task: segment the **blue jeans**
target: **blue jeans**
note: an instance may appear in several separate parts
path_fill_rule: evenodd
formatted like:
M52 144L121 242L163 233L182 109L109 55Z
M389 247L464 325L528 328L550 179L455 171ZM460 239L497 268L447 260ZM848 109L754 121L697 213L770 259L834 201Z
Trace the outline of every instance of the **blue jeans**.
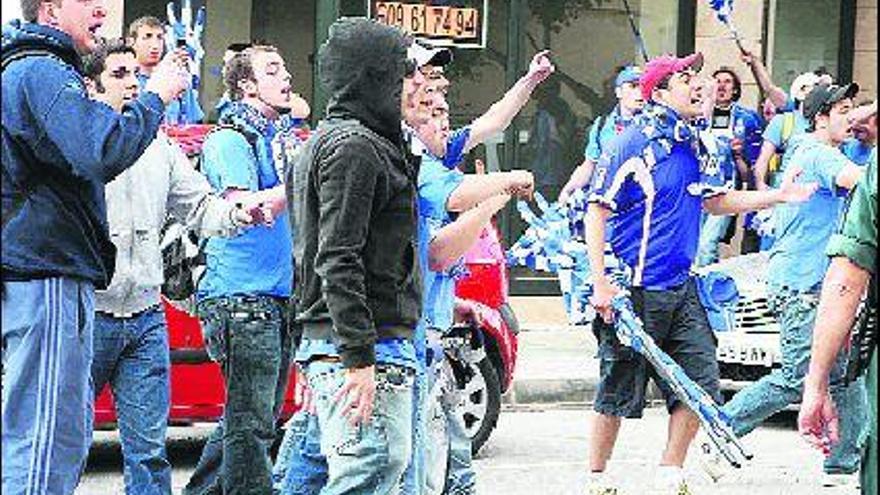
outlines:
M813 291L805 292L796 292L779 287L768 287L770 306L781 327L782 366L736 394L732 400L723 407L723 411L730 417L735 433L739 436L745 436L759 426L763 421L794 403L798 402L802 396L804 380L809 366L813 332L818 304L818 293ZM867 392L863 378L845 387L834 385L839 382L845 369L845 356L842 352L832 373L832 393L840 414L841 439L824 463L825 473L854 473L858 471L861 457L860 446L866 433L867 415Z
M284 437L280 446L273 470L273 490L277 493L284 495L319 495L322 489L326 485L328 477L327 461L321 451L320 440L320 429L317 416L306 411L298 411L287 423Z
M429 387L428 370L426 366L427 358L427 338L424 324L418 324L414 333L413 340L417 355L418 368L416 372L413 388L412 447L411 457L402 481L400 495L420 495L426 482L426 421Z
M428 374L428 404L432 402L430 395L434 395L439 402L446 421L445 429L449 444L447 476L443 493L450 495L471 495L475 494L476 475L472 465L472 441L467 433L463 418L456 412L464 399L457 389L452 371L447 362L435 363L436 359L449 359L441 352L438 357L432 355L429 364L429 369L436 369L441 365L441 370ZM425 458L435 462L442 462L431 449L436 443L428 442ZM424 415L427 421L429 412L427 410ZM425 430L427 435L427 426Z
M700 267L712 264L718 262L720 258L720 244L726 233L731 222L734 217L729 215L723 216L718 216L704 213L700 232L697 256L696 259L696 266Z
M2 350L3 372L2 401L2 492L11 495L25 494L72 495L84 468L90 443L93 420L93 394L89 372L92 359L92 338L94 311L94 293L92 284L67 278L51 278L29 281L4 281L2 300Z
M269 450L275 438L275 422L282 403L288 377L291 342L287 324L287 302L267 296L237 296L211 299L199 303L198 310L209 355L221 365L227 393L223 418L206 443L196 468L184 490L185 495L210 494L270 494L272 489L272 469Z
M171 493L171 467L166 454L165 445L167 425L170 407L170 364L167 327L163 310L159 307L147 310L130 318L119 318L99 313L95 316L94 343L94 357L91 370L96 396L109 383L114 399L123 453L125 489L128 495Z
M376 391L373 415L367 424L352 427L345 416L342 404L334 400L334 395L345 382L345 371L340 364L317 361L309 364L307 370L308 382L313 394L317 411L317 420L307 430L313 438L320 438L320 451L325 455L328 471L328 479L320 495L383 495L396 493L399 488L403 474L410 460L412 436L413 370L393 365L378 365L376 369Z

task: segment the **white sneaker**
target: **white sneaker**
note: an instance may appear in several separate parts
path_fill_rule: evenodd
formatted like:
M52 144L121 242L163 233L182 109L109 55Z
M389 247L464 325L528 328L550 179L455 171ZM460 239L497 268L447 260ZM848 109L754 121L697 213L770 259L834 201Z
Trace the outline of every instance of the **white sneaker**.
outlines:
M860 488L860 479L858 474L842 474L844 473L834 474L824 473L822 479L822 486L825 488L851 488L856 489Z
M661 466L658 470L651 495L693 495L685 478L683 469L676 467Z
M710 440L708 436L701 432L695 441L696 446L699 452L699 463L704 472L709 476L712 481L716 483L723 477L729 473L730 469L729 465L718 450L715 444Z
M587 495L620 495L618 488L602 473L591 473L587 485Z

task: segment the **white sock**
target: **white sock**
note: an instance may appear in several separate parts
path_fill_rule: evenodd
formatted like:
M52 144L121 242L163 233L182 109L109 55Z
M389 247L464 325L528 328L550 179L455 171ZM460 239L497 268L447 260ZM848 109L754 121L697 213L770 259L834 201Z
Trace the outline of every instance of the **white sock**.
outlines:
M608 477L605 472L590 471L588 474L588 482L591 483L599 484L608 482Z

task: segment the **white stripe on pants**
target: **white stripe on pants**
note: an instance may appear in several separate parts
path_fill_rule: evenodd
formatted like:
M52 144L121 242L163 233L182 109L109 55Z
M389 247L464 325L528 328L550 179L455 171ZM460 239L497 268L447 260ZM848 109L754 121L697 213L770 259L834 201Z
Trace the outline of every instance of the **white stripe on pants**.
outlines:
M94 316L93 289L91 284L67 278L52 278L30 281L3 282L2 321L3 363L2 422L2 493L32 495L73 493L85 463L91 436L93 397L90 384L90 370L92 354L92 329Z

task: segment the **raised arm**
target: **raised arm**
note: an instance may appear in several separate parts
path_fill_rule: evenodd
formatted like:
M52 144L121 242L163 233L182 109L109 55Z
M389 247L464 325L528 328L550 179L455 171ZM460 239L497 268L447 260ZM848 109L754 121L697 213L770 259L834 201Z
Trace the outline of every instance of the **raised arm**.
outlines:
M186 88L186 79L177 76L169 66L171 62L162 62L158 73L140 96L117 113L105 104L89 98L81 81L71 74L71 70L49 57L32 57L32 61L20 62L26 74L18 91L23 91L29 104L31 116L42 132L34 146L39 146L44 136L55 145L73 168L70 172L81 177L95 178L107 183L133 164L155 138L163 117L164 106Z
M742 52L741 57L744 63L748 65L762 91L777 108L783 108L788 101L788 94L780 87L774 84L768 70L758 57L750 51L747 50Z
M549 58L549 51L542 51L534 56L528 73L516 82L512 88L506 93L502 99L492 105L487 112L472 122L470 136L464 150L464 154L484 142L488 138L505 130L528 101L534 89L550 75L555 69Z

